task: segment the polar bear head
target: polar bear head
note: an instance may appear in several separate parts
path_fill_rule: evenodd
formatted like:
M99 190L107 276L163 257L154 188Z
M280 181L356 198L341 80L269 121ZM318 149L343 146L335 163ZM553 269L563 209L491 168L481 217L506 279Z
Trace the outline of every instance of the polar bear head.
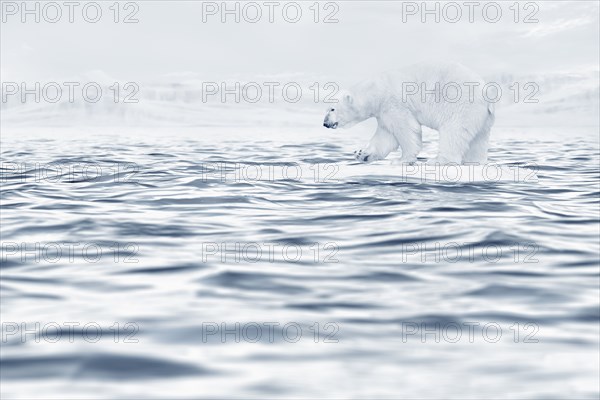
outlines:
M323 125L327 128L335 129L338 127L350 127L365 119L364 111L360 106L353 95L349 92L343 92L338 96L337 103L332 104L328 109L325 116Z

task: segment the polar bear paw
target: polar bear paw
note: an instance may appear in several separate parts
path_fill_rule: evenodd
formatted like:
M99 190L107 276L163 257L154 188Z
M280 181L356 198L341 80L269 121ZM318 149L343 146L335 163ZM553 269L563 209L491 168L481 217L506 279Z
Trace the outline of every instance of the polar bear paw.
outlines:
M359 149L361 150L354 151L354 155L357 160L363 162L370 162L382 159L378 155L374 153L373 153L368 150L364 149Z

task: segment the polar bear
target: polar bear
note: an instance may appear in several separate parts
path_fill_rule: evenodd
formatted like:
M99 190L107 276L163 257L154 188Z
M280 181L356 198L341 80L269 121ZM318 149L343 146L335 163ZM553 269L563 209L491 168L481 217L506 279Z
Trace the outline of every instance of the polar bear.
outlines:
M433 162L444 164L486 163L490 130L494 122L494 105L486 99L486 84L476 74L460 64L432 64L420 63L396 71L384 73L372 79L364 81L339 94L338 103L328 108L323 125L327 128L348 127L372 117L377 119L378 127L366 148L354 152L358 161L367 162L383 159L400 147L402 154L399 163L414 163L422 148L422 125L439 131L438 157Z

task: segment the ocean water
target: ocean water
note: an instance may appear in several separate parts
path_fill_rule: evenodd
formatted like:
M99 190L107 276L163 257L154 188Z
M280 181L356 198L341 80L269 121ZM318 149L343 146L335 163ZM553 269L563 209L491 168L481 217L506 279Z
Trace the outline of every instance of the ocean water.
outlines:
M331 145L318 141L226 140L165 135L161 138L81 136L76 140L51 135L33 140L25 135L2 140L2 266L0 271L2 338L0 375L2 398L449 398L599 398L599 232L600 160L597 140L496 140L489 161L536 174L537 180L454 182L408 181L399 178L391 167L381 166L382 176L347 176L355 143L344 138ZM272 173L255 178L258 170Z

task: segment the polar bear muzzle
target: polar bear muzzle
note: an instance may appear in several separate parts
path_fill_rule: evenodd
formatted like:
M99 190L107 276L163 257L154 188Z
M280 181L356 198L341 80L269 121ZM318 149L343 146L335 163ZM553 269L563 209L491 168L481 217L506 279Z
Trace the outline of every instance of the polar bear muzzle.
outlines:
M338 122L334 112L336 110L332 109L327 112L327 113L324 120L323 126L327 128L334 129L336 129L338 125Z

